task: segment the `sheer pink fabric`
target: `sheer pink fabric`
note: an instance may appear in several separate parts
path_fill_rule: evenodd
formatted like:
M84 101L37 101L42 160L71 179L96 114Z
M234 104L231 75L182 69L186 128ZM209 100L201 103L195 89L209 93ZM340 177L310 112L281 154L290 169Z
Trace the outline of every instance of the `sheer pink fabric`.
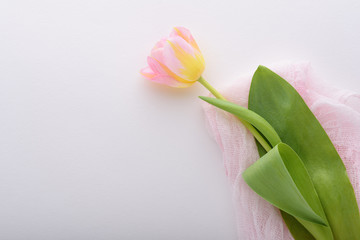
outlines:
M246 168L259 158L253 137L238 121L235 117L204 102L204 108L208 127L223 153L223 160L227 176L233 187L233 200L237 218L238 238L242 240L282 240L293 239L281 217L278 210L253 192L242 179L241 174ZM338 89L316 79L308 63L298 63L296 64L286 64L270 67L275 72L288 81L300 94L320 122L332 141L340 155L346 167L351 182L354 188L358 204L360 197L360 95L350 91ZM231 86L221 91L228 100L247 107L248 94L251 80L251 76L242 78Z

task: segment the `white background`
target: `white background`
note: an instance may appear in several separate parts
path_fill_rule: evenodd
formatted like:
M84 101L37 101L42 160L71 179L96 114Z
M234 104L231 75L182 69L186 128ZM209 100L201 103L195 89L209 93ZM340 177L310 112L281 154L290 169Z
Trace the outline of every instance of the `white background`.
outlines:
M360 39L360 4L359 0L327 1L306 0L290 1L216 1L180 0L172 2L163 0L141 1L103 0L27 1L7 0L0 3L0 240L118 239L237 239L230 187L226 177L219 149L204 126L204 117L198 95L208 94L198 84L188 89L173 89L149 82L140 76L139 70L146 65L146 57L155 42L170 32L173 26L185 26L191 30L203 52L207 65L204 77L216 87L227 85L240 75L254 72L258 64L268 65L283 60L309 60L318 74L331 84L360 91L359 75Z

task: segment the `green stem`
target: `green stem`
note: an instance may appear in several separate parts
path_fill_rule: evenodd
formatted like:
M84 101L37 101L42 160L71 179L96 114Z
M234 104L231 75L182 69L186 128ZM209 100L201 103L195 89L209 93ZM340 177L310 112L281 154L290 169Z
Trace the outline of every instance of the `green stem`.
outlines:
M255 138L267 152L271 150L272 149L270 145L268 143L263 137L251 124L246 121L245 121L240 118L238 118L243 125L252 133ZM212 93L217 99L226 100L218 91L214 88L201 76L197 81L200 83Z

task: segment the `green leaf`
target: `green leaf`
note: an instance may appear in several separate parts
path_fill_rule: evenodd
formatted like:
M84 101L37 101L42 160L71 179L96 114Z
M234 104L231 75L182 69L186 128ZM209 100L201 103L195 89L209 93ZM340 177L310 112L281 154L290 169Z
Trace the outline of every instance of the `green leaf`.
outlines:
M287 213L295 217L297 220L302 222L317 239L333 239L331 230L327 225L326 217L323 211L320 201L307 171L303 163L297 154L287 144L281 143L274 148L249 167L243 174L244 179L253 190L270 203Z
M302 237L298 239L314 239L312 235L316 236L317 239L333 239L330 228L318 224L326 225L327 223L321 204L306 169L297 154L287 145L281 142L280 138L272 127L265 119L251 111L228 101L205 97L199 97L213 105L231 113L240 118L247 121L255 126L267 138L271 139L273 144L280 143L267 154L260 146L259 151L262 158L256 162L245 171L243 176L245 180L251 188L261 196L268 201L279 208L289 213L282 212L283 216L287 217L287 224L291 232ZM294 229L293 225L294 222L298 224ZM300 221L308 230L307 230L298 222Z
M292 86L279 76L265 67L260 66L254 74L249 95L249 109L254 111L260 115L269 122L279 135L283 142L287 144L298 154L309 174L320 200L335 239L353 240L360 239L360 220L359 211L352 186L349 180L343 163L336 150L320 124L305 103L301 97ZM292 222L292 229L297 228L296 223ZM293 235L297 239L301 239L300 235Z
M257 193L270 203L282 210L294 216L308 221L326 226L326 220L324 220L324 214L322 210L321 204L306 169L298 155L287 145L283 143L279 143L279 144L262 157L247 169L243 172L243 177L247 184Z
M282 217L284 220L289 230L293 236L297 239L315 240L314 236L294 217L289 214L285 212L280 210ZM257 149L258 147L259 156L261 157L267 153L265 149L264 150L261 144L256 141Z
M293 236L297 239L315 240L314 236L302 225L297 220L296 218L290 215L283 211L281 211L281 214L289 230Z
M314 236L305 228L305 224L309 229L313 229L311 225L313 225L316 227L319 225L310 223L303 222L303 224L302 224L293 216L285 212L280 210L282 216L289 230L293 236L297 239L315 240ZM260 157L261 157L267 153L265 149L261 146L261 144L256 141L256 143ZM312 231L315 236L318 236L317 232ZM322 239L319 236L318 239Z
M199 98L217 107L229 112L242 119L248 122L258 129L265 137L270 143L274 147L276 145L282 141L272 126L262 117L254 112L247 109L238 105L224 100L207 97L200 96Z

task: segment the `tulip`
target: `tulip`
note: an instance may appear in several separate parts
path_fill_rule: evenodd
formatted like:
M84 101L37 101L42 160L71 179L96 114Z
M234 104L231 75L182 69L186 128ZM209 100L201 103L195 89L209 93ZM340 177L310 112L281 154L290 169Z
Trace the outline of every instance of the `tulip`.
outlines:
M199 79L204 70L205 66L204 59L200 50L189 30L183 27L175 27L169 36L160 40L154 47L151 52L150 56L147 57L148 66L142 69L140 72L144 77L152 81L174 87L182 88L189 87Z
M204 59L194 39L188 30L182 27L175 27L169 37L162 39L156 44L147 60L149 66L141 70L141 74L149 80L174 87L188 87L197 81L210 91L217 99L206 97L199 97L204 101L235 115L240 121L253 135L260 145L259 152L261 158L248 168L242 174L245 181L256 193L273 205L283 211L282 215L288 227L295 239L316 239L320 240L341 239L360 239L360 218L357 204L353 189L348 178L343 164L328 136L296 90L283 79L267 68L260 66L254 75L249 93L249 107L253 111L229 102L201 76L205 67ZM306 125L307 129L299 128L299 124ZM287 116L285 120L279 118L279 114L283 116ZM261 117L258 113L262 113L266 118ZM275 115L273 109L280 112ZM280 136L287 141L282 142ZM280 135L275 131L279 130ZM279 92L283 94L273 94Z
M198 82L210 91L217 99L225 100L225 98L201 76L205 67L205 63L200 50L189 30L183 27L175 27L169 36L169 37L161 39L154 47L147 59L148 66L142 69L140 72L144 77L152 81L174 87L183 88L191 86L193 83ZM249 123L240 118L241 123L254 135L256 139L263 147L267 151L271 150L271 147L258 131L258 130Z

